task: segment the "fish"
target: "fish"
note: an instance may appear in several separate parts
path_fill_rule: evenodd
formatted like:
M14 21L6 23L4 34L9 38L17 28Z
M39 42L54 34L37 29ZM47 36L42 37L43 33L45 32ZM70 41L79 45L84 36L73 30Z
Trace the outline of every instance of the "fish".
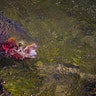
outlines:
M0 56L3 56L9 58L13 58L23 60L27 59L31 59L36 58L37 54L37 47L38 47L35 41L27 31L19 24L13 20L10 19L5 16L1 13L0 14Z

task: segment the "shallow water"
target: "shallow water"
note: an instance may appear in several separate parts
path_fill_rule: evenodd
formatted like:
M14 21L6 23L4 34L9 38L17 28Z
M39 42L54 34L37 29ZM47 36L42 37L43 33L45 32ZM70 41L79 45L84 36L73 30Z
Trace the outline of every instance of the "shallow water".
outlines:
M94 90L96 90L96 86L91 86L90 84L95 82L96 66L96 58L95 60L96 54L96 50L95 52L96 46L96 1L94 0L84 0L86 1L80 0L26 0L19 0L15 1L11 0L0 0L0 9L3 14L7 17L15 21L19 24L24 27L25 30L30 33L32 37L37 43L39 47L38 48L38 55L36 59L32 60L28 60L23 62L9 59L1 58L0 71L1 78L2 78L7 82L4 86L6 90L12 94L12 96L67 96L94 96L91 94L96 94ZM92 90L86 90L90 87L90 85ZM13 65L17 65L14 69ZM89 81L87 85L85 81Z

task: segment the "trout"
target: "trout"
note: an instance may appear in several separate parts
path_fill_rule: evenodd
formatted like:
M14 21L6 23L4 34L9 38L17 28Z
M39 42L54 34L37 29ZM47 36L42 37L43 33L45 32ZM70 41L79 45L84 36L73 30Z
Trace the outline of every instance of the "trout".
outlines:
M35 58L37 54L36 49L37 49L37 45L34 41L29 33L20 25L15 22L15 21L8 18L1 13L0 14L0 55L8 58L13 58L22 60L26 59L30 59ZM25 45L24 43L25 41Z

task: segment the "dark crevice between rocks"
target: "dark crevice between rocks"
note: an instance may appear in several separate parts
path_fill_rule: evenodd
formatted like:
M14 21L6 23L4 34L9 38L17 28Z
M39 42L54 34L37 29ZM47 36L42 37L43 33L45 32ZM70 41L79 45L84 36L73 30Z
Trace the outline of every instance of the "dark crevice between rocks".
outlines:
M4 86L5 82L3 79L0 79L0 96L11 96L11 93L6 90Z
M92 79L88 80L86 79L87 80L83 80L82 87L83 92L84 90L84 96L96 96L96 79Z

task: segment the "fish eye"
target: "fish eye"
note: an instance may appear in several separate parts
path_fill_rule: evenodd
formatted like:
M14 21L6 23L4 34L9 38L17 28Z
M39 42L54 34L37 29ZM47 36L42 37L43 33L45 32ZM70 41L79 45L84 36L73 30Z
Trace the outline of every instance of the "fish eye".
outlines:
M25 45L24 41L20 41L18 44L19 48L21 46L23 46Z

